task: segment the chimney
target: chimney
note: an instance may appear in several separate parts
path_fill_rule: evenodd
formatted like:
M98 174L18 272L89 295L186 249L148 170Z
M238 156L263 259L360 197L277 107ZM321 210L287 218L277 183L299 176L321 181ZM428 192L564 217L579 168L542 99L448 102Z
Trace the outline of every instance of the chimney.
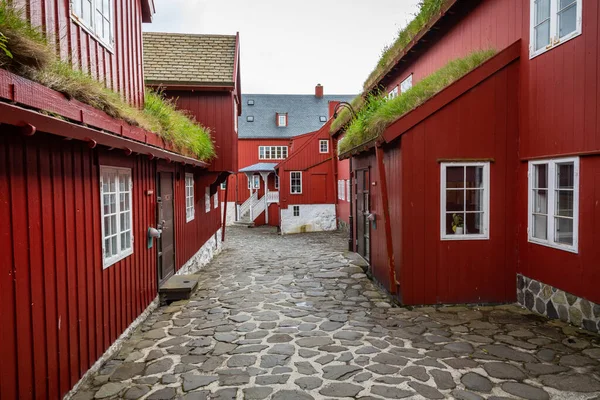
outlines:
M320 98L324 97L323 96L323 86L321 84L317 84L317 86L315 88L315 97Z

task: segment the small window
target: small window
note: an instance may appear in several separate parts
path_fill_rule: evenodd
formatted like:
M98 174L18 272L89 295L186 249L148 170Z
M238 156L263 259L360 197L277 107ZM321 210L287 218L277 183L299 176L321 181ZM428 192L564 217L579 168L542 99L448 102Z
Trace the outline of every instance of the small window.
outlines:
M293 209L293 216L296 217L300 216L300 206L296 206L298 205L292 207Z
M191 173L186 173L185 176L186 203L186 222L191 222L194 218L195 211L194 208L194 175Z
M345 181L343 180L338 180L338 199L341 200L345 200Z
M441 163L441 240L449 240L488 239L489 211L489 163L477 163Z
M254 116L247 116L247 122L254 122Z
M111 49L114 41L113 34L113 22L112 1L106 0L71 0L71 12L72 18L85 28L89 32L94 36L102 43Z
M397 84L388 94L388 99L393 99L397 97L399 93L399 88Z
M221 190L225 190L226 188L227 183L226 182L222 182L220 185Z
M528 198L529 206L528 239L532 242L573 252L578 252L578 221L579 215L578 211L579 195L579 158L565 158L530 162L528 175L529 187L529 194Z
M329 141L327 140L320 140L319 143L319 149L320 153L329 153Z
M320 122L325 122L327 121L327 117L325 116L320 116L319 119Z
M259 146L259 159L283 159L287 158L288 149L287 146Z
M213 207L214 209L218 208L218 193L215 193L213 196Z
M283 127L287 126L287 115L285 114L277 114L277 121L278 127Z
M531 0L530 7L530 59L581 34L582 30L582 0Z
M413 85L412 80L413 82L413 76L411 73L407 78L402 81L400 85L400 89L401 93L404 93L410 89L411 89Z
M102 229L103 268L106 268L133 253L132 208L132 190L131 169L125 168L108 167L100 166L100 185Z
M248 189L260 189L260 175L253 175L251 179L248 179Z
M252 99L251 99L247 101L247 105L249 106L253 106L255 103L256 102Z
M210 194L210 187L206 187L205 190L205 212L208 213L209 213L211 209Z
M290 172L290 193L293 194L301 194L302 192L302 172L298 171L294 171Z
M279 176L277 175L275 175L275 189L279 189L280 182L279 181Z
M347 193L346 201L350 202L351 192L351 185L350 180L346 180L346 195Z

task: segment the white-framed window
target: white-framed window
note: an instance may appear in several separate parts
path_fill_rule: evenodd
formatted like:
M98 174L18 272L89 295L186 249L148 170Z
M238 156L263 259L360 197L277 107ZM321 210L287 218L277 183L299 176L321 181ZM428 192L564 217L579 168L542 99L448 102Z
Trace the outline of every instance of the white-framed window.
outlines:
M323 140L319 140L319 152L322 153L329 153L329 140L325 140L327 139Z
M205 212L208 213L211 211L210 187L206 187L205 190Z
M399 87L397 84L390 92L389 90L388 96L387 96L389 100L393 99L397 97L399 93Z
M100 187L102 228L103 268L106 268L133 253L132 208L132 186L131 169L105 166L100 166Z
M71 0L71 17L81 25L102 43L112 49L114 41L113 6L113 0Z
M248 189L260 189L260 182L261 178L260 175L253 175L251 179L248 179Z
M578 249L579 192L579 157L533 161L529 162L528 181L529 186L528 205L528 237L529 241L535 243L577 253Z
M345 200L345 181L343 180L338 180L338 199L341 200Z
M301 194L302 192L302 172L300 171L294 171L290 172L290 193L293 194Z
M293 214L294 217L296 217L300 216L300 206L294 205L296 206L292 206Z
M187 173L185 174L186 208L186 222L189 222L193 220L195 215L194 202L194 175L191 173Z
M347 194L346 201L350 202L351 192L351 185L350 180L346 180L346 192Z
M582 0L531 0L530 7L530 59L549 50L581 34L582 32Z
M278 112L277 117L277 126L280 127L286 127L287 125L287 114L279 114Z
M218 194L216 191L215 194L213 196L213 207L214 209L218 208Z
M441 240L447 240L489 239L489 205L490 193L489 162L476 162L452 163L441 163L441 188L440 205L441 211L440 218Z
M280 185L279 187L280 184L279 177L278 175L275 175L275 189L279 189Z
M413 84L413 74L410 74L409 76L402 81L400 85L400 89L401 93L405 93L407 91L412 88Z
M221 190L225 190L226 188L227 182L225 181L226 182L222 182L220 185Z
M287 158L288 154L288 146L259 146L259 159L283 159Z

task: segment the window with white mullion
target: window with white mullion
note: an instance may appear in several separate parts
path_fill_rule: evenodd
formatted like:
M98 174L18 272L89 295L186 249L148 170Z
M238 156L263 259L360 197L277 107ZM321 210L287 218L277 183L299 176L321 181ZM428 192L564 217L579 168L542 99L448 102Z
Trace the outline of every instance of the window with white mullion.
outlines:
M71 0L71 12L75 20L103 43L112 47L113 39L113 13L112 6L113 0Z
M557 13L558 19L558 37L562 38L574 32L577 28L577 6L578 0L559 0Z
M534 14L535 50L539 50L550 44L551 32L551 0L534 0Z
M189 222L193 220L195 216L194 199L194 175L191 173L186 173L185 176L186 201L186 222Z
M582 0L531 0L531 7L530 12L531 16L530 53L531 58L543 53L577 36L582 33Z
M101 210L102 226L103 266L106 268L118 261L133 253L132 208L132 193L131 170L126 168L104 167L100 167L100 174Z

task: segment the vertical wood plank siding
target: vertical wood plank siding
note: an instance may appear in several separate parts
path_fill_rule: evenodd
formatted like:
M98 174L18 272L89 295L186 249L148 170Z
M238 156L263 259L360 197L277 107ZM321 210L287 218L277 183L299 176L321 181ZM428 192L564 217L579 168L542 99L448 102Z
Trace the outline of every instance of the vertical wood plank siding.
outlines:
M40 132L30 139L19 135L14 128L3 126L3 134L0 138L0 214L4 222L0 228L3 250L0 254L0 298L2 305L0 316L0 333L3 339L0 343L0 399L61 398L126 328L150 303L157 294L155 249L146 249L146 229L155 225L155 197L146 195L147 191L155 191L155 167L146 157L126 156L100 149L91 150L81 142L63 140ZM132 255L103 270L102 263L99 178L99 165L113 165L131 168L133 184L133 210L134 250Z
M114 46L110 49L100 43L97 39L71 18L70 0L20 0L15 2L16 6L25 11L32 25L41 27L51 44L54 44L60 57L66 61L71 60L74 67L83 71L105 84L108 88L119 92L132 104L139 107L143 106L144 91L141 36L142 22L141 0L113 0L114 38Z

